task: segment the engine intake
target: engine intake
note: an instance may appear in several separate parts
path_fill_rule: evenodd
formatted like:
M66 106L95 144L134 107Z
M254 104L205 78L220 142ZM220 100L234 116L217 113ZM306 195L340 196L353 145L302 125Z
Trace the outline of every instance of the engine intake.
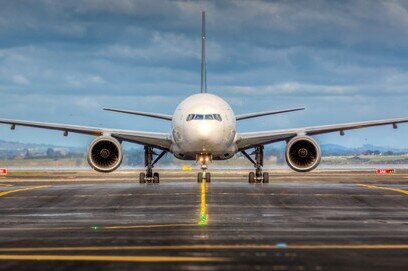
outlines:
M321 158L321 152L319 144L312 138L308 136L298 136L291 139L288 143L286 147L286 160L288 165L294 170L300 172L305 172L310 171L317 167L320 162Z
M123 157L122 147L119 141L112 137L106 136L102 136L97 138L91 143L89 147L87 156L88 162L91 167L97 171L104 172L111 172L118 168L121 165Z

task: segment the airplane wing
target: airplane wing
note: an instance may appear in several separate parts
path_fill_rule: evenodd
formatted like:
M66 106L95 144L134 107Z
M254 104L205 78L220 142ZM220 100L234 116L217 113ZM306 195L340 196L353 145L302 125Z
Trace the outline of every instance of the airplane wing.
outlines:
M37 122L21 120L5 119L0 119L0 124L7 124L11 125L11 129L14 130L16 126L23 126L39 128L46 129L63 131L65 136L70 132L95 136L99 136L109 134L114 137L120 140L156 147L165 150L169 150L172 142L170 134L162 133L145 132L124 130L103 128L83 126L71 125L55 123Z
M370 121L349 123L339 124L320 126L316 126L283 130L267 131L246 133L242 133L238 134L237 139L237 145L239 150L244 150L255 146L268 144L276 142L290 139L298 135L309 135L309 136L333 132L339 131L342 136L345 130L357 129L392 124L393 128L397 128L397 123L404 123L408 122L408 118L397 118L395 119L391 119Z
M282 110L270 111L261 112L245 114L237 115L236 118L237 121L246 119L259 117L262 116L278 114L290 112L302 110L306 109L304 108L294 108L292 109L286 109Z
M122 113L136 115L144 116L161 119L172 121L172 115L159 114L155 113L146 112L136 111L132 111L119 109L109 108L103 108L103 110L108 111Z

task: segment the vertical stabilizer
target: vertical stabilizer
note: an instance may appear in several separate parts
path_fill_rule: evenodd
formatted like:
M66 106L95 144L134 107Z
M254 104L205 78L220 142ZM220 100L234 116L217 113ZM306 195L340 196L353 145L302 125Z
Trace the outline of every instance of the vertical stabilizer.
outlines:
M205 17L205 13L203 10L202 15L202 38L201 36L202 42L201 69L201 93L205 93L207 92L207 88L206 61L206 38Z

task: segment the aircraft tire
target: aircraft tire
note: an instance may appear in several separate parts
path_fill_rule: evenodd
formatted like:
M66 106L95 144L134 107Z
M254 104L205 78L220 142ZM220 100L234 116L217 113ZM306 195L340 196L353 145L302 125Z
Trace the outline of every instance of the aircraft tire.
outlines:
M254 172L250 172L249 175L249 180L248 178L249 182L250 183L254 183L255 181L255 173Z
M139 183L146 183L146 174L143 172L142 171L139 175Z
M269 173L268 172L264 172L263 175L263 177L262 182L265 183L269 183Z
M160 182L159 173L157 173L157 172L153 174L153 183L159 183Z

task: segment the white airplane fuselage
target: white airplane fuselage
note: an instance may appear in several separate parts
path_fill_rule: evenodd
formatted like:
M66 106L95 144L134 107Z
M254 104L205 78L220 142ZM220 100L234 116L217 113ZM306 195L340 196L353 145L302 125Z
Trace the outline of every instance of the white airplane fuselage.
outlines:
M200 93L188 97L179 104L174 113L172 121L172 143L171 151L177 158L185 160L195 160L198 155L210 155L213 160L222 160L231 158L237 152L237 148L235 143L236 137L236 119L233 111L227 102L215 95L206 93Z

